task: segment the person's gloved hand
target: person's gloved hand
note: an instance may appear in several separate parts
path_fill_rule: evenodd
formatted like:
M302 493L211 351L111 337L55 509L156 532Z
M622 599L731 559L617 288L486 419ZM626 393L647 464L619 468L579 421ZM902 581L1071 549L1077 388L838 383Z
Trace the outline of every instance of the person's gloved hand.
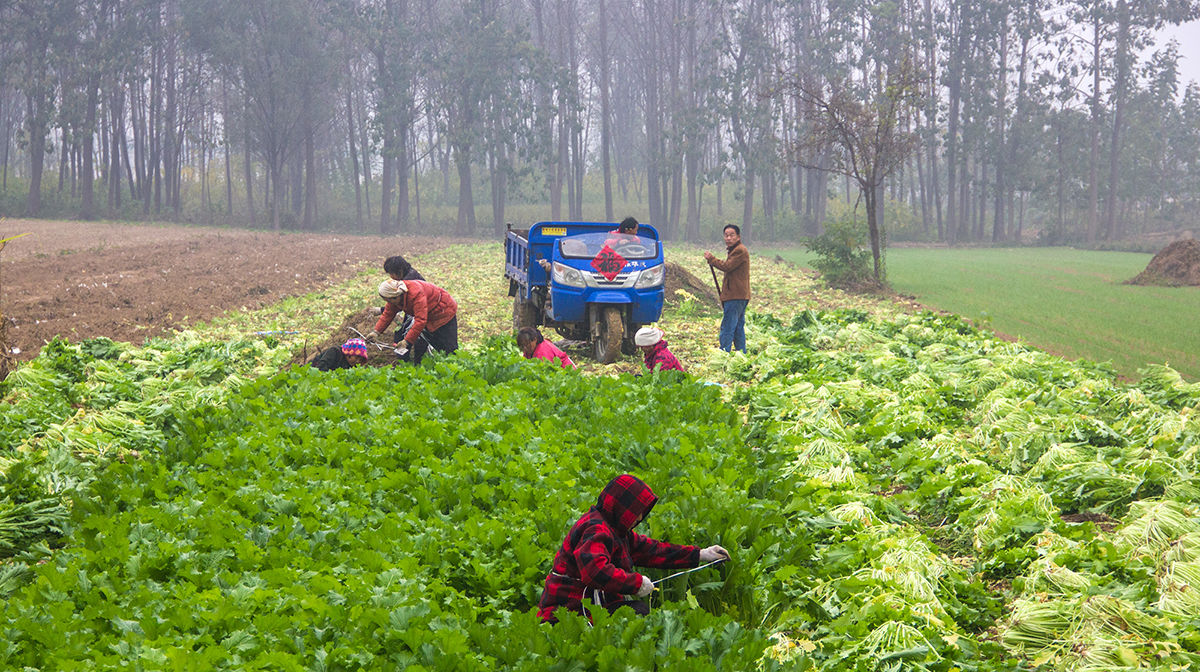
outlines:
M364 336L364 340L371 341L375 340L379 334L376 330L372 329L371 331L367 332Z
M730 556L727 550L718 545L712 545L701 550L699 554L699 559L702 564L718 560L729 560Z
M381 315L383 311L383 307L379 306L375 306L368 309L368 313L373 316L377 316Z
M654 584L644 574L642 577L642 585L636 593L636 597L647 597L654 589Z

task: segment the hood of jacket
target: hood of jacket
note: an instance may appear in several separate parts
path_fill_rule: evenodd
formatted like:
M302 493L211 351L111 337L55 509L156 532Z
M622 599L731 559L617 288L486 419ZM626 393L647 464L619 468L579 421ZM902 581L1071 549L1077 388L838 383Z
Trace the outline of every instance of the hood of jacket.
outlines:
M628 533L649 514L657 500L657 496L653 493L649 486L639 479L629 474L624 474L615 478L605 486L598 498L596 508L604 517L608 523L614 526L620 533Z

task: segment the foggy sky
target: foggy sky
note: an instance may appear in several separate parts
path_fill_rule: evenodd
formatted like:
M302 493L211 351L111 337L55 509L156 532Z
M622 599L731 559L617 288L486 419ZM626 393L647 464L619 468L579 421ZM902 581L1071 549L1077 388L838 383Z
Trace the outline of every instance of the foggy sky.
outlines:
M1200 21L1193 21L1177 26L1169 26L1158 32L1155 47L1147 50L1147 56L1156 49L1166 45L1172 37L1177 41L1180 55L1180 84L1179 88L1181 96L1189 81L1195 81L1200 82Z

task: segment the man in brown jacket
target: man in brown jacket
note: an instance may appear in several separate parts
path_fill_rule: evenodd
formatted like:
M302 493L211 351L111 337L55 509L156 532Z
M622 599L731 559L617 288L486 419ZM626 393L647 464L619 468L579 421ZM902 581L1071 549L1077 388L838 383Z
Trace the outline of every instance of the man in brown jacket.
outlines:
M747 248L741 243L740 228L732 223L724 227L723 234L727 249L727 257L723 262L707 251L704 255L709 265L724 272L724 279L720 288L720 297L723 309L723 316L719 334L719 342L721 349L728 351L732 348L745 352L745 313L750 297L750 257Z

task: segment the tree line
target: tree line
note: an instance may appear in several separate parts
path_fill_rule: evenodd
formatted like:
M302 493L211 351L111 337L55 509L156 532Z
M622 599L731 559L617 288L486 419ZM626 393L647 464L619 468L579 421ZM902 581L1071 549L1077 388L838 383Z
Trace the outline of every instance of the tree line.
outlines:
M332 218L385 234L418 230L473 235L502 231L513 204L544 204L547 219L618 218L617 208L635 201L667 237L699 239L703 220L740 222L746 237L773 239L821 234L833 201L860 202L864 185L837 177L841 154L813 92L887 99L888 73L902 67L916 79L916 94L891 107L895 129L912 139L865 200L893 220L892 234L950 242L1021 240L1035 230L1043 242L1102 241L1185 226L1200 189L1200 86L1179 81L1176 45L1150 48L1155 29L1200 16L1193 0L498 0L0 0L0 192L5 213L39 216L51 194L79 217L213 219L279 229L319 229ZM455 213L435 222L429 214L432 193Z

